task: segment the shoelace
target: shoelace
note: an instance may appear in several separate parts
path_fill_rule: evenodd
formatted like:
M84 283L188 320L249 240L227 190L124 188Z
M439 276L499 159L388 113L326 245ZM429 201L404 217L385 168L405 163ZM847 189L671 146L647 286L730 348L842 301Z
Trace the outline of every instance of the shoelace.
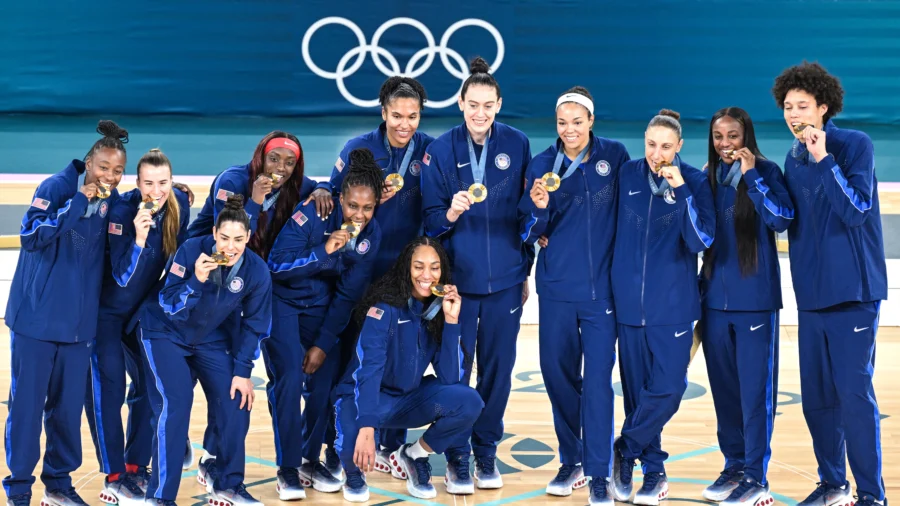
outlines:
M135 496L143 496L144 492L138 484L136 475L129 474L125 473L119 480L122 486L130 493Z
M136 483L140 486L143 481L144 486L150 482L152 470L148 467L140 467L135 475L134 475Z
M31 494L20 494L9 497L9 501L13 503L16 506L29 506L31 499Z
M648 490L654 488L658 484L661 479L663 475L660 473L649 473L644 476L643 489Z
M633 478L633 474L635 462L633 459L629 459L624 457L619 454L620 464L620 475L621 479L624 484L628 484L632 482Z
M318 473L320 475L325 478L330 478L333 480L335 479L329 470L321 462L317 462L313 467L314 473Z
M325 464L326 468L331 469L335 469L341 467L341 462L339 457L336 451L330 448L326 448L325 455Z
M718 479L714 482L713 486L721 486L730 481L738 474L742 472L734 467L730 467L722 471Z
M491 456L477 459L483 473L487 475L493 474L495 469L495 457Z
M572 473L577 470L578 466L574 465L562 465L559 469L556 477L553 481L564 482L568 480Z
M878 504L873 496L866 495L861 497L855 496L857 506L875 506Z
M215 459L209 459L205 465L206 467L206 473L208 477L208 481L210 480L214 481L217 477L217 468Z
M805 502L807 501L814 500L818 499L825 495L831 487L831 485L825 482L819 482L816 489L809 495Z
M86 504L76 491L74 487L56 492L66 497L72 501L78 504L82 504L86 506Z
M347 486L351 489L359 489L366 486L366 483L361 472L359 471L353 471L347 473Z
M247 490L246 486L242 483L235 487L233 490L234 495L238 496L246 500L251 501L256 501L252 496Z
M301 487L299 473L296 468L281 468L278 473L282 478L288 487L296 488Z
M741 481L739 485L736 489L731 492L730 498L737 498L742 496L750 490L759 486L757 482L750 480L745 479Z
M607 480L596 479L592 479L590 484L591 490L591 495L596 498L601 499L606 499L608 490L607 487L608 483Z
M430 463L427 457L416 459L414 461L418 480L419 484L423 485L430 481L432 468Z
M454 464L456 472L457 478L461 480L465 480L469 479L470 475L470 469L469 460L468 456L462 456L455 459Z

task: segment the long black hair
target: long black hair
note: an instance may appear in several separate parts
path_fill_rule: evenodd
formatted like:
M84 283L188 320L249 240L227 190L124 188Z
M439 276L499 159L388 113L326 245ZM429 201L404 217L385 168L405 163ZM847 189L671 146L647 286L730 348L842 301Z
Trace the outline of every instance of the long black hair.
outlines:
M741 179L738 185L734 213L734 224L737 240L738 260L742 276L746 277L756 272L758 268L758 255L757 218L755 208L748 194L747 184ZM716 121L726 116L731 117L743 126L743 145L759 160L766 159L759 150L752 121L748 113L743 109L736 107L727 107L716 112L711 119L709 131L707 172L714 196L717 190L717 173L719 169L720 154L715 147L713 129ZM703 253L704 274L707 279L711 277L713 261L715 257L715 243Z
M379 303L384 303L394 307L401 308L406 306L413 293L411 274L412 258L416 249L421 246L430 246L437 252L441 265L440 284L448 284L450 280L450 261L446 251L437 240L424 236L414 239L406 245L398 258L388 271L370 286L365 295L355 309L355 319L361 329L367 310ZM444 313L440 310L435 317L426 324L427 331L436 342L440 343L444 324ZM426 302L426 307L431 301L430 297Z
M260 175L265 173L265 148L269 141L275 138L286 138L294 142L298 146L300 153L291 176L282 185L280 189L280 196L269 213L259 213L256 232L252 234L247 246L266 261L276 238L293 212L294 207L300 202L300 190L304 180L304 154L302 146L298 138L290 133L276 130L268 134L257 144L249 168L249 179L252 193L252 185Z

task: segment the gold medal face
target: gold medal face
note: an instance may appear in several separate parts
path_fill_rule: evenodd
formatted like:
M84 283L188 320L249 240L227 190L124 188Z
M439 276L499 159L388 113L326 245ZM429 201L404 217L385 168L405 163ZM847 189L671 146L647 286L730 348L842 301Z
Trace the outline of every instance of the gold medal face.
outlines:
M144 210L150 210L151 214L158 212L160 206L158 201L150 197L149 197L140 204L139 209Z
M101 199L107 199L111 194L110 187L100 182L97 182L97 197Z
M561 184L561 180L559 176L552 172L548 172L542 176L542 180L548 192L553 192L559 189Z
M277 184L283 177L282 175L273 173L268 173L264 175L274 184Z
M229 260L227 256L222 252L217 252L211 255L211 259L218 265L227 265Z
M737 151L732 149L730 150L725 150L723 151L723 155L729 158L731 158L733 159L736 152Z
M342 224L341 229L347 231L350 235L352 239L358 236L360 232L360 230L357 225L352 222L346 222Z
M432 294L438 297L443 297L445 294L444 285L439 284L435 284L431 286L431 290Z
M811 127L813 125L802 123L793 126L793 131L795 134L799 134L803 132L807 127Z
M486 200L488 194L487 189L483 184L475 183L469 187L468 192L476 203Z
M657 173L658 171L664 168L670 167L674 167L672 163L667 161L663 161L658 164L656 171L657 169Z
M404 180L402 176L398 173L393 173L388 175L385 179L386 183L390 183L393 190L395 191L399 191L403 188L404 184Z

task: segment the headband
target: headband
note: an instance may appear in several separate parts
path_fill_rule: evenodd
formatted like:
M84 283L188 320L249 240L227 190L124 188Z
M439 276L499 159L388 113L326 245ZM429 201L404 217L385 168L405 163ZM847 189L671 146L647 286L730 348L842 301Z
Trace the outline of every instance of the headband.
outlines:
M270 140L266 145L264 151L265 155L274 149L279 148L285 148L293 152L296 158L300 159L300 148L297 143L294 142L288 138L284 137L278 137Z
M557 102L556 107L557 108L564 103L569 102L573 102L579 104L583 106L592 114L594 113L594 104L590 99L583 95L576 93L569 93L559 97Z

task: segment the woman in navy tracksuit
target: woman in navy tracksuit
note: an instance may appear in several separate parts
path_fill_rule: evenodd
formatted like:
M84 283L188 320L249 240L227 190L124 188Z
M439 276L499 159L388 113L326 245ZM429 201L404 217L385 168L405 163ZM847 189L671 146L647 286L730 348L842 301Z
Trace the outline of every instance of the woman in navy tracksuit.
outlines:
M644 473L643 485L634 498L635 504L656 504L667 495L668 487L664 466L667 455L661 448L661 431L677 410L687 384L686 376L692 344L693 324L701 317L697 277L697 255L712 245L715 229L715 206L709 183L704 173L681 161L678 155L683 143L678 113L664 109L651 120L645 134L645 157L625 164L620 170L619 205L612 280L618 325L620 368L626 417L621 434L615 444L612 496L616 501L626 501L631 497L633 461L640 458Z
M616 324L610 279L618 197L617 188L620 167L630 159L622 143L592 135L594 101L586 89L576 86L558 97L556 113L558 139L555 144L534 158L528 168L526 188L530 188L530 195L523 196L519 208L522 237L527 245L541 240L541 249L537 259L536 282L541 320L539 331L541 369L552 407L561 463L558 474L547 487L547 494L565 496L586 484L588 475L592 478L590 504L604 504L607 498L607 480L611 477L614 400L614 394L610 380L615 362ZM560 185L542 178L551 172L561 179ZM588 364L582 377L582 362Z
M339 374L340 353L338 343L341 331L348 325L354 304L360 300L369 281L381 240L380 226L372 219L384 186L384 176L369 149L357 149L351 152L338 206L324 221L316 218L316 203L300 204L275 241L268 263L272 273L274 301L272 334L263 347L269 380L267 391L273 423L278 470L276 487L282 501L305 498L304 485L323 492L338 492L343 482L326 469L319 459L332 412L330 394ZM305 401L304 411L300 414L301 394Z
M21 224L21 248L5 315L5 323L10 329L11 379L5 435L6 462L11 474L2 480L10 505L23 506L30 504L33 473L40 457L41 420L45 412L46 448L41 478L47 488L42 502L52 506L69 506L85 504L73 488L70 473L81 465L81 419L92 347L95 338L110 206L118 197L117 187L125 170L128 133L113 122L103 120L96 129L103 137L94 143L84 160L74 160L62 171L44 180L38 187ZM101 185L110 190L107 199L97 196Z
M793 205L787 192L783 175L778 165L763 158L758 148L751 119L744 109L729 107L715 113L710 121L708 178L714 192L717 212L715 243L705 252L701 281L703 316L700 326L705 359L717 417L719 447L725 457L725 468L717 480L703 492L704 498L731 506L752 506L772 500L766 476L776 407L778 358L778 311L782 307L779 263L774 232L784 232L793 219Z
M438 237L447 248L453 267L453 275L464 301L461 317L462 340L467 356L465 384L470 381L473 355L479 356L477 389L486 406L474 427L471 440L475 458L475 476L479 488L501 488L503 483L495 464L496 448L503 435L503 417L509 397L522 309L528 294L526 279L533 263L534 247L524 245L520 235L517 208L524 191L526 169L531 159L530 144L523 132L493 120L501 105L500 88L483 59L477 57L470 66L471 74L463 84L459 102L465 122L442 135L429 146L424 157L423 204L425 233L431 237ZM452 493L474 493L474 487L469 470L470 445L466 444L448 449L447 488Z
M334 166L330 182L335 191L340 191L351 151L358 148L367 148L373 153L387 180L375 217L382 231L382 242L375 257L372 275L372 282L381 277L397 259L399 254L409 241L421 234L422 226L422 199L421 182L422 161L426 147L435 139L417 130L427 97L424 87L414 78L394 76L387 79L381 87L379 94L383 123L375 130L349 140L343 148ZM375 469L387 473L391 470L386 457L405 442L405 431L389 431L382 438ZM336 477L340 477L340 461L330 446L326 451L326 466ZM346 331L358 336L358 330L352 323ZM345 360L349 360L349 354L341 350ZM402 186L394 185L399 175ZM329 423L329 432L334 426Z
M364 502L370 498L363 472L372 471L376 456L375 429L405 429L431 425L414 444L406 444L391 454L390 459L412 496L422 499L437 497L431 481L429 454L442 452L466 439L483 406L483 402L477 392L462 382L464 357L459 320L461 300L455 286L450 285L449 259L443 248L433 239L421 236L407 245L390 271L370 288L356 313L361 329L350 365L337 389L338 399L335 406L337 438L335 444L347 473L344 495L345 501ZM437 376L422 377L430 364ZM434 295L433 288L443 289L442 297Z
M841 111L844 92L838 80L817 63L806 63L787 69L776 79L773 94L796 141L785 159L786 185L796 207L796 217L788 229L792 277L799 310L799 347L803 410L811 435L821 483L800 505L848 505L854 502L846 474L847 460L856 481L856 506L887 504L883 480L879 411L873 385L876 339L880 302L887 298L887 275L872 141L864 132L836 127L830 119Z
M285 223L295 205L302 199L313 200L310 195L317 187L330 192L330 183L318 183L304 176L303 155L300 143L296 136L282 131L273 131L264 137L257 146L249 164L230 167L215 177L203 207L188 229L188 236L192 238L210 235L214 224L230 195L239 194L244 197L245 210L250 218L252 235L251 247L264 240L267 235L277 236L280 230L277 223ZM316 198L318 212L326 216L331 210L332 202L329 193L320 192L323 196ZM266 251L257 251L264 259ZM270 175L275 175L274 181Z
M184 443L188 433L193 394L192 376L198 378L210 404L214 406L218 432L217 477L206 487L216 505L261 506L247 491L243 483L245 454L244 447L254 395L252 383L249 378L261 339L267 337L271 326L271 279L265 263L258 255L245 249L250 235L250 220L243 208L243 196L231 195L218 216L212 236L189 239L179 248L167 271L164 286L157 297L149 298L140 309L139 336L142 349L148 393L153 411L153 470L146 494L147 498L168 506L174 505L181 479ZM237 343L230 343L227 335L216 330L223 323L234 326L238 336Z
M184 240L190 212L188 195L172 188L172 171L170 161L162 152L154 149L143 156L137 164L137 188L124 194L111 208L108 228L109 260L105 265L95 345L91 359L91 380L88 385L85 407L101 471L107 475L100 497L104 502L125 505L142 503L148 477L147 469L151 456L152 432L150 425L151 410L147 395L136 332L126 328L148 294L159 289L158 282L167 262ZM131 380L128 396L129 415L127 436L122 429L121 407L126 398L125 379L126 370ZM154 210L144 207L156 205Z

